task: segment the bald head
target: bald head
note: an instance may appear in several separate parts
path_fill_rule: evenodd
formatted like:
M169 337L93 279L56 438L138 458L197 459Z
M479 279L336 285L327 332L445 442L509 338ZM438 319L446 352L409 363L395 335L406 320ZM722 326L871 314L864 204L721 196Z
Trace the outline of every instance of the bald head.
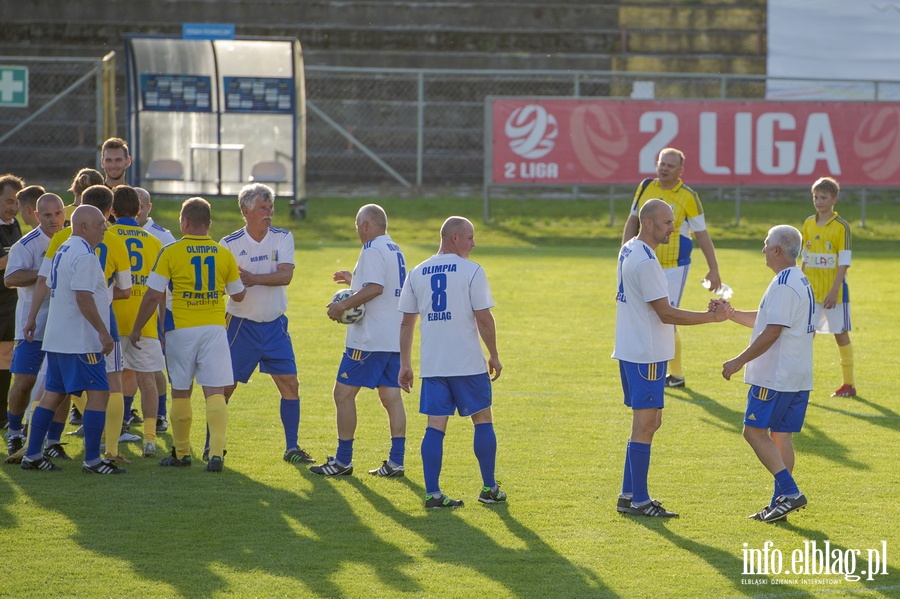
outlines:
M474 227L470 221L464 217L452 216L447 218L442 225L440 232L442 239L446 238L455 233L458 233L469 228L474 229Z
M639 212L640 224L640 230L637 238L655 250L659 244L665 244L669 243L671 233L674 232L674 214L671 207L661 199L650 199L644 205Z
M82 204L73 212L71 221L72 225L72 235L83 238L92 248L98 246L103 239L105 230L106 218L102 212L96 207L88 204Z
M64 203L60 196L52 193L45 193L38 198L35 205L35 209L39 212L56 209L58 207L63 207Z
M463 217L455 216L451 216L445 220L440 230L441 238L439 253L449 253L456 254L463 258L468 258L470 252L475 247L474 234L474 227L470 220Z
M661 199L649 199L640 210L639 217L642 223L647 219L655 219L668 212L671 212L671 207Z

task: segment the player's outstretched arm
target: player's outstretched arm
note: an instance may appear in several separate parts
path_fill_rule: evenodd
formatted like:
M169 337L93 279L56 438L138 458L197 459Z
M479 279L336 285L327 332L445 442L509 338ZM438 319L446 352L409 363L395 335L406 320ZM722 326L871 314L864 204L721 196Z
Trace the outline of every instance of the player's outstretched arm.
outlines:
M336 283L341 284L352 285L352 273L348 271L344 270L345 271L338 271L333 274L333 279Z
M695 325L716 322L722 322L728 319L730 315L735 310L727 302L715 306L713 310L708 310L705 312L699 312L684 310L672 306L669 302L668 297L663 297L649 303L663 323L678 325Z

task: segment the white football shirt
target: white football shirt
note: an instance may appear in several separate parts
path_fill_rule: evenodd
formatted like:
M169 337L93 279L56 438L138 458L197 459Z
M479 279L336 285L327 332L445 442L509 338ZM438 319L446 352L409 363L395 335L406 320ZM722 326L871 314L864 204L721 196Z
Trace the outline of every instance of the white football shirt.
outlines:
M24 236L11 247L5 272L6 276L18 271L39 271L47 248L51 238L41 228L36 228ZM16 320L15 339L20 340L24 339L23 329L30 311L35 288L35 284L17 288L18 296L16 311ZM37 313L34 340L43 340L49 306L49 294Z
M455 254L437 254L415 267L409 273L400 298L400 311L404 313L418 313L420 317L420 374L421 378L477 375L488 371L474 312L493 307L494 303L484 270L476 263Z
M159 239L164 246L174 242L177 240L169 230L157 224L153 221L152 217L148 217L147 221L143 226L143 228Z
M406 262L400 247L393 242L389 235L384 234L364 244L353 272L351 290L356 292L368 284L377 284L383 287L383 293L366 303L364 317L355 323L347 326L346 347L367 351L399 352L399 331L402 314L397 310L400 294L406 274Z
M108 331L110 314L107 285L99 260L93 250L82 237L73 236L60 246L54 257L47 284L50 289L50 303L43 347L44 351L68 354L100 353L102 349L98 333L84 317L77 304L76 291L86 291L91 293L97 310Z
M294 242L292 233L287 230L270 226L265 236L260 242L256 242L247 232L245 227L225 237L221 241L234 255L239 267L254 274L270 274L276 272L280 264L294 265ZM246 288L246 293L242 302L236 302L229 297L226 307L228 314L258 322L271 322L284 314L287 308L286 286L275 286L255 285Z
M761 301L751 337L751 342L770 324L782 326L782 331L778 339L765 353L746 364L744 379L745 383L783 392L812 390L813 386L813 343L815 326L813 318L815 302L812 287L800 267L793 266L786 269L777 274L768 287Z
M616 322L615 343L612 358L634 363L646 364L671 360L674 356L674 326L663 323L649 302L668 297L668 288L665 275L654 250L642 241L632 238L620 250L617 271Z

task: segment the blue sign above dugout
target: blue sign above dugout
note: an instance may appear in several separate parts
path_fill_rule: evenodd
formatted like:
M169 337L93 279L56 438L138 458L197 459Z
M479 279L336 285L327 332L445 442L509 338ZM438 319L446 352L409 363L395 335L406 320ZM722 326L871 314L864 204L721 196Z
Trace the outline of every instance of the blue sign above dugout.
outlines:
M204 40L227 39L235 39L235 24L203 23L184 23L182 27L182 38L188 40Z

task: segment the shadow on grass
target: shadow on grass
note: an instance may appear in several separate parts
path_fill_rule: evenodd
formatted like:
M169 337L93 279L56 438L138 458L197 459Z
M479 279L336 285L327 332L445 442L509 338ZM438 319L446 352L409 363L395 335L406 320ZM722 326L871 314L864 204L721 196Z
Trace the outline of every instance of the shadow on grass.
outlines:
M816 455L857 470L869 470L870 465L850 458L851 451L848 447L836 441L820 428L810 424L808 420L804 423L803 431L795 436L795 446L800 445L805 447L814 446ZM709 423L726 431L741 434L743 427L744 411L730 408L717 402L709 397L686 388L667 390L667 399L696 404L717 420ZM889 425L884 425L895 430L900 429L900 417L886 408L876 407L886 416L870 416L871 419L898 418ZM810 408L828 408L810 403Z
M823 405L816 405L815 408L851 417L867 423L880 426L896 432L900 432L900 416L897 412L886 407L868 400L859 395L848 401L845 408L840 408ZM878 413L875 414L867 414L853 410L858 404L870 408Z
M5 476L0 476L0 530L8 530L18 525L17 519L12 513L7 504L12 503L16 495L15 491Z
M412 556L376 535L349 504L346 498L327 481L308 473L313 489L305 495L274 488L230 469L218 476L200 471L204 464L197 459L190 469L144 468L124 476L143 479L136 484L118 477L93 477L58 493L59 473L22 473L22 486L36 505L67 518L74 530L70 538L85 550L114 559L147 583L170 585L178 595L188 597L209 597L234 591L228 578L230 573L259 572L291 582L295 596L350 597L346 586L339 585L341 572L356 565L376 576L393 594L425 592L418 583L403 572L417 565ZM260 597L273 592L284 594L284 587L259 586ZM157 586L153 587L160 597L170 593ZM67 470L79 467L78 460L67 463ZM182 484L190 489L187 496L177 488ZM26 477L40 477L36 486Z
M686 387L666 390L666 398L677 401L694 404L702 408L715 419L711 424L731 433L741 433L744 411L730 408L716 401L710 397Z
M508 590L514 597L618 597L594 573L573 563L557 552L533 531L519 522L510 512L510 505L506 503L486 505L471 499L461 510L490 510L523 546L519 547L504 546L485 532L460 518L455 510L424 510L419 513L408 513L397 509L392 502L353 478L350 482L367 499L376 510L399 525L419 535L435 548L425 555L438 563L449 563L476 571ZM424 498L425 488L405 477L401 483L418 496Z
M711 567L720 573L734 588L736 595L743 596L747 595L747 587L741 584L741 576L744 569L743 557L734 555L726 551L710 545L704 544L677 534L668 528L666 519L624 515L621 517L631 519L637 524L658 535L678 548L702 559ZM791 589L790 597L812 597L813 594L801 588L786 585L784 589Z

